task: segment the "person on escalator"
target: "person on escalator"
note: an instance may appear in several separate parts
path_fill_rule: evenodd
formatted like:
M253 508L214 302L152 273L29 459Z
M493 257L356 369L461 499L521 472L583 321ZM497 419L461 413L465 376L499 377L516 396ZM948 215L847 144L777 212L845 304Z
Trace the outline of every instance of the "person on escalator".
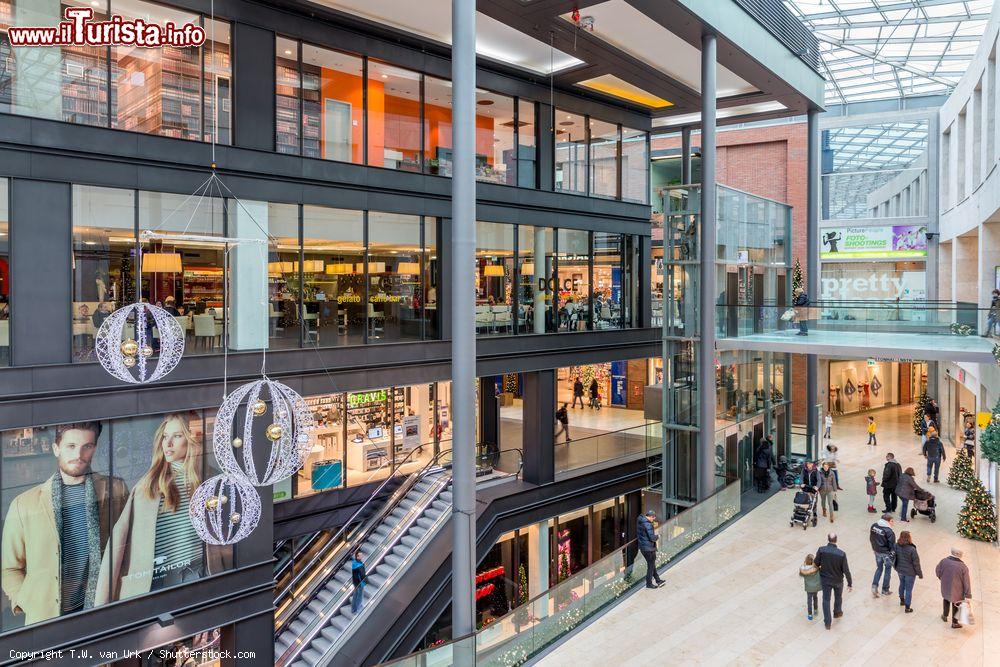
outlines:
M354 591L351 598L351 606L352 614L357 614L361 609L363 602L363 590L366 582L367 576L364 563L363 563L361 551L357 550L354 555L351 562L352 581L354 586Z

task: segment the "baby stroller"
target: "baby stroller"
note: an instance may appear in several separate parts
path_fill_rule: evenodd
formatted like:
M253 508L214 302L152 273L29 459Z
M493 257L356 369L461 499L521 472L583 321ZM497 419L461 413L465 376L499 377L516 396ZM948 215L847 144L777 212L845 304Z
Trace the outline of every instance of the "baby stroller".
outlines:
M816 506L818 494L801 489L795 493L793 500L793 513L788 524L792 527L797 524L801 524L805 531L811 521L813 527L817 526Z
M910 515L912 519L919 513L929 517L933 524L936 520L936 502L933 494L927 491L918 488L914 493Z

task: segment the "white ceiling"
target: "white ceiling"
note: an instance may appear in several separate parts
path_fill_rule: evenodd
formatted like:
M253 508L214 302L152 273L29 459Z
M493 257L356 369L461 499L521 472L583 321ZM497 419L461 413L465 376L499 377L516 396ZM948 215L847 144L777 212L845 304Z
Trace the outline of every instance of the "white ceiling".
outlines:
M318 4L339 10L444 44L451 45L451 0L413 0L406 2L399 0L311 0ZM478 55L541 74L548 74L582 64L579 60L496 20L477 12L477 29L476 48Z
M679 37L623 0L611 0L580 11L582 15L594 17L594 34L609 44L648 64L674 79L700 92L701 51ZM717 68L717 98L758 91L755 87L720 64ZM570 14L565 14L563 18L570 22Z

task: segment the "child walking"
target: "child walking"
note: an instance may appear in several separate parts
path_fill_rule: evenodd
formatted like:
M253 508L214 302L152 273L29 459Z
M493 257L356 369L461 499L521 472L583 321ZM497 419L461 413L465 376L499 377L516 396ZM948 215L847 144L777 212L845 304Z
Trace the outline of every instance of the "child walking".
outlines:
M866 490L869 500L867 511L875 514L876 510L874 505L877 492L876 471L873 469L869 469L865 478Z
M805 558L804 564L800 568L799 574L803 578L805 591L807 598L807 616L808 620L812 621L814 617L814 612L819 614L819 607L818 594L822 589L819 569L814 563L814 555L808 554Z
M869 416L868 419L867 431L868 433L868 445L877 446L877 441L876 434L877 426L875 420L873 416Z

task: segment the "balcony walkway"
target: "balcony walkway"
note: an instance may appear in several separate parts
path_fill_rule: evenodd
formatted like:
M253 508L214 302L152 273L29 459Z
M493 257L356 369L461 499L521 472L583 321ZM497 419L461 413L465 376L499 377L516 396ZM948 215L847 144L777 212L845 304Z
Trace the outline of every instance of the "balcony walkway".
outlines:
M807 354L838 358L874 358L890 360L912 360L993 363L992 349L998 340L976 336L963 336L934 333L905 333L885 331L841 331L818 329L810 329L808 336L798 336L794 330L780 331L717 339L717 350L743 350Z
M955 531L956 517L965 495L946 486L944 468L940 484L926 484L921 474L917 483L932 490L938 500L938 521L934 524L919 514L910 524L895 523L895 531L910 530L920 555L924 578L916 582L913 600L914 614L904 614L897 600L898 578L893 572L890 597L873 599L869 593L874 564L867 536L875 516L866 512L863 476L869 467L881 471L885 453L893 450L902 465L920 469L919 440L911 431L912 407L907 406L836 419L832 435L841 452L840 512L833 524L823 520L816 529L789 528L791 492L779 492L662 575L667 585L657 590L639 590L583 628L536 663L542 667L685 665L916 665L979 665L995 663L1000 646L1000 553L994 545L957 538ZM828 530L837 531L854 575L855 590L845 594L843 618L835 620L831 632L824 629L822 620L806 620L804 587L797 573L805 554L823 545ZM953 545L960 545L970 569L977 625L956 630L940 620L941 601L934 567ZM874 449L866 447L863 421L872 413L879 422L879 446ZM948 446L949 465L954 448Z

